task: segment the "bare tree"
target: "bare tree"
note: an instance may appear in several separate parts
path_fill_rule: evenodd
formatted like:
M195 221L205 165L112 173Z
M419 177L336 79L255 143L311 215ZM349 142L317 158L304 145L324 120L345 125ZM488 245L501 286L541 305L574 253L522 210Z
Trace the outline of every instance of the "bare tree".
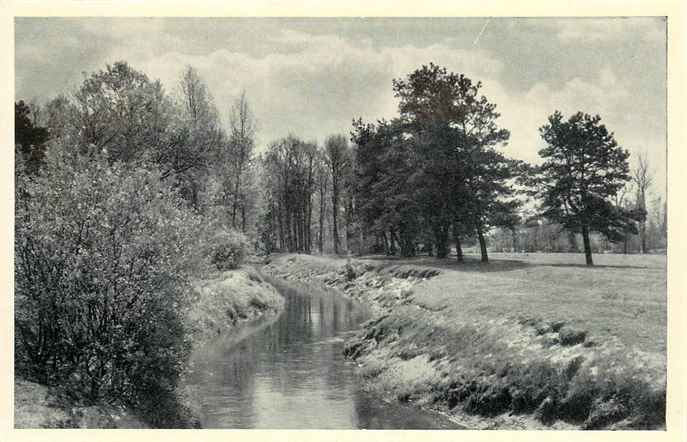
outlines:
M318 243L319 253L323 255L324 247L324 225L326 210L326 199L328 191L329 175L323 152L322 152L317 164L316 173L317 185L319 193L319 222Z
M233 166L233 179L234 185L232 211L232 224L235 228L237 224L237 213L239 209L245 214L244 207L239 207L243 198L240 196L242 178L251 162L252 158L255 141L256 121L248 103L245 90L241 95L234 103L231 110L230 123L230 141L231 159ZM245 230L245 218L242 222L242 229Z
M167 146L159 150L158 162L163 165L163 178L172 177L175 181L183 196L198 210L201 204L200 196L205 186L206 181L213 159L226 143L224 133L220 126L218 113L212 98L203 80L193 66L187 66L183 72L179 81L179 89L180 93L178 104L181 118L177 119L175 130L171 131L172 135Z
M345 184L344 181L347 170L351 165L348 149L348 142L345 136L339 135L335 135L327 138L325 142L325 150L327 161L331 174L332 192L333 228L334 252L338 255L340 246L340 241L338 229L338 213L340 209L341 193Z
M184 72L179 84L183 101L183 107L191 119L196 122L205 116L208 111L208 106L210 98L205 85L195 69L189 65Z
M619 189L614 198L614 202L616 207L629 209L629 203L627 200L628 193L632 192L631 185L632 184L628 184ZM629 232L627 228L623 232L624 236L623 241L623 253L626 254L628 253Z
M636 186L636 200L637 208L640 209L645 215L647 208L647 194L653 180L650 169L649 163L646 152L644 154L638 156L638 163L632 173L632 179ZM641 252L642 254L646 253L646 215L639 223L639 231L641 243Z

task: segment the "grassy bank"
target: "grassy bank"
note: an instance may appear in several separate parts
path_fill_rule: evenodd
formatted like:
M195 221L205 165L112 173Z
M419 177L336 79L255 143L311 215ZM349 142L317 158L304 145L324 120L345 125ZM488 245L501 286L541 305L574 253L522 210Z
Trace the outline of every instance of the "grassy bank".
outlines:
M148 428L152 426L175 427L197 427L195 416L196 405L191 392L178 388L174 396L158 403L159 416L152 417L156 424L151 423L151 416L141 416L138 410L132 410L121 404L101 402L95 404L82 402L71 397L68 391L58 386L50 387L15 377L15 428ZM195 281L193 287L195 299L184 317L190 346L201 345L208 340L229 337L238 330L240 325L264 316L278 313L283 307L284 301L275 288L268 283L251 266L238 270L215 273L202 280Z
M258 272L250 266L238 270L218 272L194 283L194 288L197 297L186 317L187 326L191 332L195 345L199 345L207 339L214 339L223 334L231 333L238 325L258 318L268 314L273 314L281 311L284 305L284 300L274 287L264 280Z
M347 354L359 363L368 388L382 395L444 412L460 423L473 428L632 428L655 429L664 427L665 411L666 282L665 257L608 255L598 256L596 268L579 267L579 255L499 255L487 266L471 260L462 266L450 261L427 258L400 261L381 258L354 260L349 267L343 259L302 256L280 256L264 269L275 276L331 286L374 305L378 314L346 348Z

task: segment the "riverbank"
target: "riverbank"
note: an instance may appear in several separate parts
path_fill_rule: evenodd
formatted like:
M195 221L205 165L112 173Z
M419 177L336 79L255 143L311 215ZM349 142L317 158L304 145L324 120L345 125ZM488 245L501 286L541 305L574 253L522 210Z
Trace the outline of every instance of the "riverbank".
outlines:
M215 273L202 280L193 283L196 298L186 316L186 325L190 332L194 345L201 345L206 341L231 332L241 324L255 320L266 315L276 314L284 308L284 299L272 285L268 282L252 267L247 266L242 269Z
M240 325L271 315L275 315L283 309L284 299L252 266L237 270L213 273L204 279L193 282L193 301L184 316L190 347L200 346L212 339L225 338L240 329ZM69 398L59 387L53 388L15 377L15 428L147 428L151 427L137 410L132 410L121 404L109 404L104 401L94 404L84 404ZM157 410L174 416L174 420L163 427L197 427L197 403L192 393L183 387L184 373L175 394L176 398L165 403L176 410Z
M665 257L599 256L599 267L589 268L574 265L575 255L537 255L530 257L502 257L485 266L470 260L461 266L446 260L422 259L403 261L381 258L354 260L348 266L345 259L296 255L277 256L262 271L277 277L334 288L351 297L365 301L373 307L377 318L365 324L361 333L347 343L346 354L358 363L366 388L382 396L436 410L468 428L509 428L664 429L666 374L665 345Z

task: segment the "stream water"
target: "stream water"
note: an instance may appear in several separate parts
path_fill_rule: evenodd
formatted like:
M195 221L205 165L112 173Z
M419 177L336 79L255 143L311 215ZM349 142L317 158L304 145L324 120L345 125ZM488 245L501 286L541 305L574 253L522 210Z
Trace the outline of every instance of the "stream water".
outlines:
M231 339L225 338L195 350L191 358L192 370L187 382L201 406L201 424L203 428L338 429L362 428L375 429L423 429L456 428L451 422L439 416L402 404L388 404L361 391L354 364L343 357L344 337L356 330L369 316L369 311L362 305L331 292L300 288L278 282L279 291L286 297L285 311L279 315L247 326Z

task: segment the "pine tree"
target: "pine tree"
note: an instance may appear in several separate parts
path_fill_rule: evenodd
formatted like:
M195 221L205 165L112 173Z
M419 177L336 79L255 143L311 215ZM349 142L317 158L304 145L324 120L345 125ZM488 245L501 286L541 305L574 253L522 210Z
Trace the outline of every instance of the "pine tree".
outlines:
M567 229L582 234L587 265L593 265L590 238L590 233L595 231L604 234L610 241L620 241L629 233L638 233L634 222L643 219L644 214L637 210L631 211L613 204L612 200L630 178L628 159L630 153L617 144L613 134L602 124L600 117L578 112L566 120L557 110L539 130L547 146L538 152L545 161L539 168L538 182L542 198L542 215L561 224Z

